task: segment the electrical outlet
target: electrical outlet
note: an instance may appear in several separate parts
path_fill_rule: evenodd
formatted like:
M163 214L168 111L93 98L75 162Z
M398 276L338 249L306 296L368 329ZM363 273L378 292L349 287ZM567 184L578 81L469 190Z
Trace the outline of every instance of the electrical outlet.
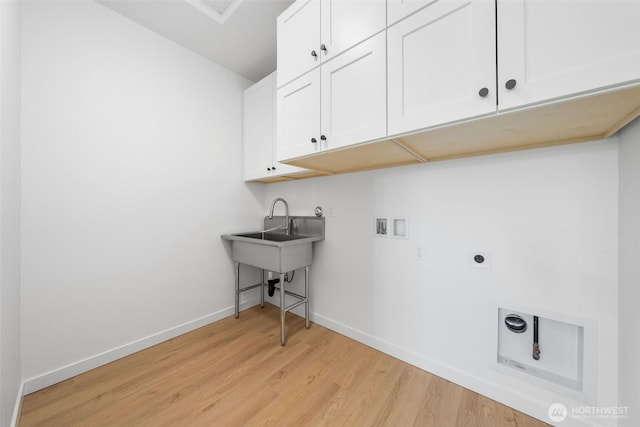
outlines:
M425 252L424 248L420 246L416 246L414 252L415 259L422 261L426 260L425 259Z
M482 251L474 250L468 252L468 263L470 267L480 268L487 269L491 268L491 257L489 251Z

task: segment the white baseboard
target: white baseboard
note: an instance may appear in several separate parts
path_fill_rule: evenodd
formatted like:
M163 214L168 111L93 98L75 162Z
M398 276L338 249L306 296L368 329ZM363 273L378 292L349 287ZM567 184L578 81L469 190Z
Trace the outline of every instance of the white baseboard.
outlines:
M454 367L421 355L392 343L386 341L316 313L310 313L311 320L318 324L355 340L396 358L456 384L504 404L533 417L549 423L548 414L549 404L535 399L530 396L479 377ZM598 425L587 420L577 419L566 419L562 425L568 427L594 427Z
M20 413L21 411L22 399L24 395L24 386L25 384L23 380L20 384L17 394L12 417L10 427L15 427L18 425Z
M199 318L137 340L56 369L24 381L21 396L37 391L119 359L191 331L234 314L234 308L231 306ZM254 298L241 303L240 309L243 310L259 303L259 298Z

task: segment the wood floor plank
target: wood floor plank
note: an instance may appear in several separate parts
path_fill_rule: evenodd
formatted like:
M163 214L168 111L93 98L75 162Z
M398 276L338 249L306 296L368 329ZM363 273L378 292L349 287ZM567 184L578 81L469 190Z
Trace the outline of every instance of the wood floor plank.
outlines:
M345 409L348 413L341 425L346 427L356 425L384 425L384 419L382 419L388 401L393 390L394 385L400 377L405 366L394 362L397 360L385 355L381 355L368 373L365 378L353 392L350 399L345 402Z
M417 372L408 365L403 372L396 385L392 394L390 404L388 407L389 414L386 418L386 425L401 426L405 426L422 425L416 421L420 416L420 406L416 411L416 397L424 395L429 385L432 376Z
M315 324L308 331L304 326L304 319L287 312L287 346L279 345L279 309L267 304L264 309L256 307L243 311L239 319L227 318L27 396L23 400L19 427L44 426L48 427L91 426L228 426L405 426L542 427L544 423L341 335Z

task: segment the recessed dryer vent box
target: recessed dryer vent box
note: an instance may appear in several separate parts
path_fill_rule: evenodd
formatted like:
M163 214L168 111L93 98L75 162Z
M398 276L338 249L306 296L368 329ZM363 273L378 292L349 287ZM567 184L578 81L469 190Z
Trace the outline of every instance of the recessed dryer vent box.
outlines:
M591 402L595 401L595 350L591 341L588 346L591 350L585 352L585 325L550 317L545 313L537 313L533 311L521 311L500 307L498 311L497 340L497 363L502 371L530 381L582 401ZM538 317L538 331L539 359L534 358L534 315ZM526 324L524 329L517 319L522 319ZM587 355L586 362L589 369L585 369L585 355ZM511 323L511 329L506 323Z

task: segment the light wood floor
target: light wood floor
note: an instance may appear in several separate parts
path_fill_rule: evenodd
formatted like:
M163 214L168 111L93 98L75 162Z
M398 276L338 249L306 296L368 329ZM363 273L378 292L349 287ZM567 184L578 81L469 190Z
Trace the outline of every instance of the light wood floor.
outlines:
M265 308L254 307L241 313L240 320L230 317L32 394L24 397L19 426L266 426L401 426L538 427L546 424L315 324L305 331L303 318L287 313L287 346L279 345L279 310L267 303Z

